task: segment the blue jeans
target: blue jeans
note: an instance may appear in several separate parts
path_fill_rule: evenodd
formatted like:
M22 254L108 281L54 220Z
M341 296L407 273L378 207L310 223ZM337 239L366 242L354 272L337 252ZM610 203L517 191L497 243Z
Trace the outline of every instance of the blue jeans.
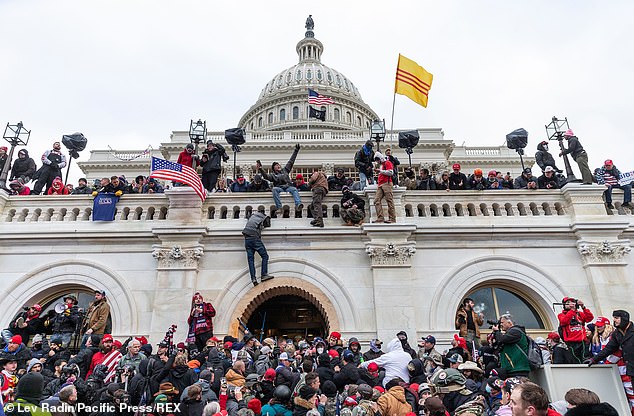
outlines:
M6 344L8 344L10 341L14 334L8 329L5 329L1 331L1 336Z
M278 187L273 187L272 191L273 197L275 204L278 209L282 207L280 196L280 192L288 192L292 194L294 200L295 206L301 205L301 200L297 188L289 186L284 188Z
M361 172L359 173L361 189L362 191L368 184L371 185L374 183L373 176L369 176L369 178L365 173Z
M605 198L605 202L609 204L612 203L612 189L615 188L622 189L624 193L624 198L623 203L627 203L631 202L632 198L632 189L630 184L626 185L622 185L608 186L604 193Z
M266 249L261 239L259 238L245 238L245 246L247 257L250 275L252 281L256 281L255 262L254 255L256 251L260 256L262 260L261 269L261 276L264 276L268 274L268 263L269 257Z

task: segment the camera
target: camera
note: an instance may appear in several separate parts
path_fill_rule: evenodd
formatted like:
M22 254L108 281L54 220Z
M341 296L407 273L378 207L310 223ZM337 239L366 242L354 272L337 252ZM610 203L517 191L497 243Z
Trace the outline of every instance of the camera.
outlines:
M67 365L63 366L61 371L62 373L63 374L67 376L76 375L78 374L78 369L76 365Z
M486 322L490 325L489 329L492 329L493 326L495 326L499 327L500 323L500 321L498 320L486 320Z

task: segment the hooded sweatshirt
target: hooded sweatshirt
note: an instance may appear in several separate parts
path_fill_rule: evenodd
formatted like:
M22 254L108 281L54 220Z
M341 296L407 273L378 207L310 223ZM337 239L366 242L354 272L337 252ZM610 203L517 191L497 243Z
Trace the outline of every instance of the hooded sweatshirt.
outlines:
M57 177L53 180L51 188L50 187L48 191L48 195L68 195L69 193L68 189L65 187L63 181L58 177Z
M395 377L399 377L408 384L410 379L407 367L412 358L409 354L404 351L401 342L398 338L394 338L386 345L386 353L373 360L363 362L361 365L364 369L372 362L376 363L379 367L385 368L385 377L383 383L384 385Z
M32 178L36 170L36 165L33 159L29 157L28 151L25 149L21 149L18 153L18 158L13 163L13 167L11 171L10 181L21 177L22 176ZM20 154L25 154L25 158L19 158Z

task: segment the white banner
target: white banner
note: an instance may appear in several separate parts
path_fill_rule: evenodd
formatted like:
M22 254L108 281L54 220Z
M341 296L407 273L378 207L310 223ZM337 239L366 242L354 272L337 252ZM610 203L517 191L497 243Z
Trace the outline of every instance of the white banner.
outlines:
M621 174L619 178L619 185L625 185L630 184L633 180L634 182L634 171L630 171L632 172L627 172L621 173Z

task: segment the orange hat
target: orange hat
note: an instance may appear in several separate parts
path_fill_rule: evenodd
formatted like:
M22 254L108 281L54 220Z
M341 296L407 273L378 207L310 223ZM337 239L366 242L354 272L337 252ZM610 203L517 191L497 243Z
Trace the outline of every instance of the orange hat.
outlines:
M187 363L188 367L192 369L197 368L199 368L201 364L200 361L196 360L192 360Z
M477 168L475 169L474 170L474 175L477 176L482 176L483 174L483 173L482 169L478 168Z

